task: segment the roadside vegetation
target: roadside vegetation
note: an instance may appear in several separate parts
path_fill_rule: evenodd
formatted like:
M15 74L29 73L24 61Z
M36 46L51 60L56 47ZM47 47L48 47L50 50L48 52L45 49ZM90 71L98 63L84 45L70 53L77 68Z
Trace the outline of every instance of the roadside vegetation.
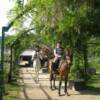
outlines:
M12 49L12 61L11 58L8 62L10 63L9 67L8 74L4 73L7 80L6 81L7 91L11 92L5 98L5 100L17 100L16 98L14 99L13 97L14 97L18 96L19 86L17 82L16 84L17 81L12 84L12 78L16 78L16 74L19 68L17 65L19 61L20 53L24 51L26 49L31 47L35 44L42 45L46 45L52 48L54 48L56 41L60 39L63 44L64 49L68 47L72 48L73 54L73 61L71 69L70 78L74 79L78 79L77 75L78 71L82 68L85 69L89 69L87 68L92 67L96 69L96 74L98 75L90 75L90 74L86 72L82 73L85 74L79 79L83 79L88 82L87 83L88 85L100 88L99 82L100 82L99 76L100 78L100 25L100 0L48 0L27 0L27 4L24 4L24 0L12 0L15 2L15 6L10 10L8 14L9 16L9 21L11 21L17 16L22 13L21 17L17 20L15 22L12 28L16 33L16 35L12 36L6 36L5 43L5 47L10 49L11 51ZM12 98L11 97L10 99L10 95L12 95ZM24 24L27 23L27 25ZM8 77L9 74L9 79Z

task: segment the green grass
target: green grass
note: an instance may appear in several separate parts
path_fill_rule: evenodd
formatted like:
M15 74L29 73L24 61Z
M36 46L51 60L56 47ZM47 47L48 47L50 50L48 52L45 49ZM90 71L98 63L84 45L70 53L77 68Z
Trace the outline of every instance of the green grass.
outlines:
M6 83L6 85L5 85L5 91L6 92L4 96L3 100L20 100L19 96L20 97L20 85L19 85L19 82L17 80L19 80L19 75L16 75L15 71L17 72L14 68L13 72L14 72L14 75L13 76L16 80L13 80L13 82L10 83ZM7 82L7 79L8 79L9 67L10 67L10 64L8 63L3 64L5 65L5 70L4 71L5 73L4 74L5 74L5 77L4 78L6 82ZM14 67L17 67L17 66L14 66ZM19 74L18 72L17 74ZM15 71L14 71L15 70Z
M6 90L7 94L4 95L4 99L2 100L20 100L19 96L20 98L20 87L17 82L12 82L14 83L8 84L6 86Z

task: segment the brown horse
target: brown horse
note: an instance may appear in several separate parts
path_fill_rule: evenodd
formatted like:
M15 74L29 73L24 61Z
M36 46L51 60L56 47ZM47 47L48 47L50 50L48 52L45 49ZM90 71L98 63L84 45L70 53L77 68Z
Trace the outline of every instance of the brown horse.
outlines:
M65 83L65 87L64 90L65 94L69 95L67 89L67 87L68 75L70 71L70 67L72 62L72 52L70 48L68 48L65 52L65 56L63 62L62 62L60 67L58 71L60 76L59 86L58 93L60 97L61 93L61 89L62 79L64 78ZM56 89L55 82L56 78L56 74L57 75L55 71L52 70L52 61L54 60L50 60L49 62L49 66L47 67L49 67L50 75L50 88L52 89ZM52 83L53 81L53 85L52 87Z

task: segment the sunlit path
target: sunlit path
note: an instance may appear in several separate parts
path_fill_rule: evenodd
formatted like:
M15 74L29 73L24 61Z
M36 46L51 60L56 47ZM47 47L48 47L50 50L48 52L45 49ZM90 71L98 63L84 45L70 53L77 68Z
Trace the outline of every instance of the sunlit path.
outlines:
M69 96L64 96L64 93L62 88L62 93L63 95L59 97L58 95L58 91L57 90L53 91L50 90L49 85L50 87L49 82L49 74L43 73L41 72L43 71L40 71L39 76L39 83L37 84L35 80L35 74L33 68L21 68L20 71L21 81L20 79L21 85L21 100L67 100L65 99L70 100L84 100L85 97L85 100L100 100L100 96L99 93L90 92L88 91L84 91L80 93L74 90L68 90L71 95ZM57 87L58 86L58 82L56 82Z

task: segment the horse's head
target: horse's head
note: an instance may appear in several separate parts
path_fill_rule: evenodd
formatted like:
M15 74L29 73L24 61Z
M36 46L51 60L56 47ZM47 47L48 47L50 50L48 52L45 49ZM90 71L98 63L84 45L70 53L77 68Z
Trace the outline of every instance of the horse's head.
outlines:
M49 58L53 53L53 49L47 46L43 46L45 47L42 47L41 52L43 55L48 57Z
M67 48L66 50L65 48L65 58L68 64L71 64L72 62L72 49L71 48Z

